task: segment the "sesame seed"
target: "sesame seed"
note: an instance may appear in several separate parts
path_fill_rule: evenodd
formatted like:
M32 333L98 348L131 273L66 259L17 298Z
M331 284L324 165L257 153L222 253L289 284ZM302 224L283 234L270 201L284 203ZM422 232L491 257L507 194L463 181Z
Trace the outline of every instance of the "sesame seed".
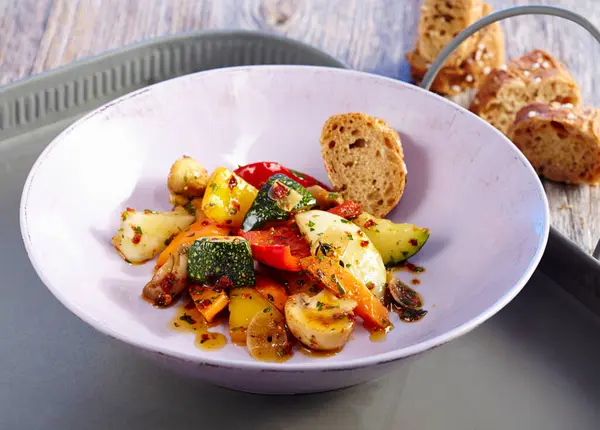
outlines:
M541 77L537 77L535 78L534 79L534 83L539 83L543 80L542 79Z
M479 60L478 62L477 60L477 64L481 67L485 66L484 65L483 61Z
M460 92L461 91L461 87L457 85L454 85L451 87L452 91L456 92Z
M536 70L540 68L540 63L534 63L532 66L532 70Z
M491 68L488 66L486 66L483 70L483 74L486 75L487 75L491 72Z
M526 70L523 72L524 76L528 77L526 76L530 76L530 72L527 70Z
M474 79L472 75L470 74L468 74L465 79L466 81L470 83L474 81Z
M544 61L542 64L542 67L545 68L545 69L550 67L550 63L548 61Z
M535 111L531 111L529 112L528 113L528 117L531 118L535 117L539 114Z
M490 58L490 54L486 52L486 53L483 54L483 58L485 59L489 59Z
M574 107L572 103L565 103L567 104L563 104L562 107L564 109L572 109Z
M567 116L568 119L571 120L575 120L576 118L576 117L571 111Z
M505 71L509 70L508 69L508 66L505 64L504 64L500 66L499 69Z
M480 50L484 50L485 48L484 44L480 43L479 45L478 43L478 49Z

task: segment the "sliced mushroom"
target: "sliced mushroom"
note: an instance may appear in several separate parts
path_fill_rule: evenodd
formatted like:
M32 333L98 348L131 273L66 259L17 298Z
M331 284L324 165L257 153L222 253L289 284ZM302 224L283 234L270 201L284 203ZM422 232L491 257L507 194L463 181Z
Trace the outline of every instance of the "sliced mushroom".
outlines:
M247 333L247 347L251 356L257 360L268 362L279 362L287 360L292 354L292 346L283 314L274 307L269 307L257 313L253 318L248 326Z
M303 293L291 296L286 303L285 312L286 320L291 331L300 342L310 349L324 351L333 351L341 349L349 339L354 327L354 316L352 312L357 305L355 300L338 298L328 290L324 290L312 297Z
M157 306L164 307L172 303L174 297L185 289L187 278L187 272L189 244L181 244L175 253L171 254L166 262L156 270L154 276L145 286L143 290L143 295L150 300Z
M423 318L429 311L422 309L423 301L419 293L418 293L399 280L389 276L388 279L388 290L392 300L390 304L391 309L396 313L403 322L414 322Z
M418 293L398 279L393 279L388 281L388 289L392 297L396 303L402 306L413 309L418 309L422 308L423 304L422 298L419 293Z

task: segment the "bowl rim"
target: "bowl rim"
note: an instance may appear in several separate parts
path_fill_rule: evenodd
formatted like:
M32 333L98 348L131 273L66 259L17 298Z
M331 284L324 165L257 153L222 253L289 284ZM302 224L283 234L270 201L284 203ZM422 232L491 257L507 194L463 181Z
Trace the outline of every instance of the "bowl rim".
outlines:
M253 65L220 68L202 71L178 77L154 84L124 95L93 110L76 121L52 140L40 154L29 172L22 191L19 214L21 234L29 260L41 281L60 302L71 312L95 329L108 336L149 352L204 366L266 372L336 371L362 368L385 364L424 352L467 334L500 311L522 290L533 274L541 259L548 241L550 226L549 204L539 177L524 155L499 131L479 117L456 103L417 86L395 79L366 72L332 67L295 65ZM113 106L153 90L154 87L167 85L173 81L184 81L198 75L205 75L229 73L236 73L261 69L267 71L326 70L332 73L364 78L402 87L408 90L424 93L437 100L464 114L472 115L474 121L480 121L483 127L488 127L499 139L504 141L534 177L543 205L543 231L534 254L528 266L514 285L492 305L474 317L462 324L433 338L391 351L341 362L317 359L303 363L274 363L246 360L220 358L217 351L202 357L190 353L168 350L160 346L124 335L118 331L108 327L81 308L71 302L68 295L63 294L62 289L52 284L40 264L35 258L27 220L27 207L30 191L38 169L49 155L73 130L92 118Z

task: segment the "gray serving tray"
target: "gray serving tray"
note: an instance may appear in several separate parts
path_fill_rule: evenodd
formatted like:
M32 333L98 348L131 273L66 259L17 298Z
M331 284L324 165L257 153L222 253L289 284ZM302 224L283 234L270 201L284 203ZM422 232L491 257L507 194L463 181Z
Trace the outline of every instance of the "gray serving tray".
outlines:
M245 64L279 63L308 64L343 67L341 63L314 49L286 39L247 32L211 32L158 39L96 57L0 89L0 274L0 429L145 429L228 428L251 429L439 429L544 429L600 429L600 318L589 310L600 313L598 282L600 275L598 263L553 229L546 254L529 284L503 311L471 333L421 356L418 360L378 381L337 392L304 396L276 397L245 394L221 389L165 371L122 343L101 335L69 312L46 289L31 268L20 238L18 210L22 187L30 168L41 151L55 136L84 113L120 95L164 79L211 68Z

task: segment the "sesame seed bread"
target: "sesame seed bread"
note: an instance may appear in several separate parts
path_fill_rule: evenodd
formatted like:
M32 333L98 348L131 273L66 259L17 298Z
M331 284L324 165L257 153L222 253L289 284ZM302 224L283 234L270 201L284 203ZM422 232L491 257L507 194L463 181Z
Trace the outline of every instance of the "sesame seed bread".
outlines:
M342 195L345 200L352 200L360 204L363 210L377 217L384 217L397 205L404 191L407 172L400 138L397 132L382 120L370 116L363 113L345 113L330 117L323 126L320 143L322 155L327 173L334 189Z
M484 12L482 0L456 0L452 1L440 0L425 0L422 6L418 29L418 38L416 48L425 62L433 62L443 48L461 31L482 17ZM478 36L473 35L460 45L447 60L446 65L451 66L458 66L469 57L476 47Z
M541 103L533 103L524 107L518 112L514 123L508 132L508 136L523 153L535 169L538 174L554 181L572 184L600 184L600 112L597 108L555 103L550 105Z
M535 102L548 103L555 102L579 105L581 98L580 89L573 79L566 67L549 54L541 50L534 50L517 59L511 61L505 66L495 69L483 80L469 109L505 134L513 123L517 112L526 105Z
M495 23L486 27L479 32L477 43L473 52L458 66L446 65L441 69L432 85L431 90L437 93L445 95L455 95L468 89L477 87L485 75L489 74L491 70L505 63L505 40L503 30L499 23ZM426 61L417 49L405 55L411 67L411 76L418 86L431 64ZM484 3L484 15L488 15L493 11L490 4Z

